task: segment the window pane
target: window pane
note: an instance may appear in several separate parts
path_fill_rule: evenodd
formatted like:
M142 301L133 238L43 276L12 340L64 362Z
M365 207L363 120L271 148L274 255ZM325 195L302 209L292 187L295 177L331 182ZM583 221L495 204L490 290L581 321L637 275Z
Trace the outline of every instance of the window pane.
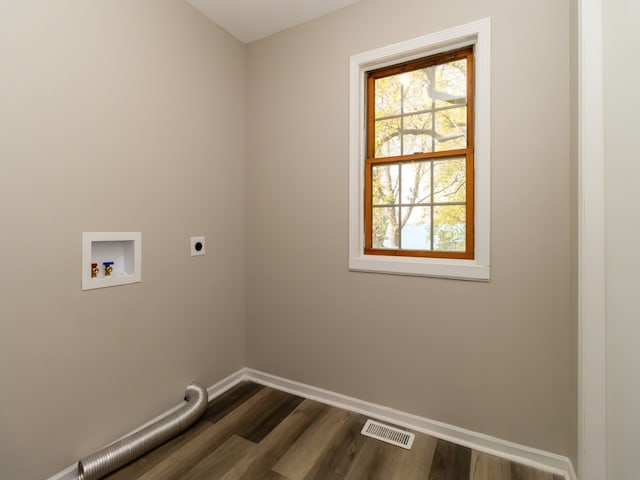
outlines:
M460 59L439 65L396 74L375 80L374 102L375 106L375 158L467 148L467 59Z
M401 122L400 118L393 118L395 119L379 120L375 122L375 157L385 157L401 155L400 136Z
M398 204L399 178L399 164L386 164L384 165L374 165L372 168L372 203L375 205L391 205Z
M466 161L465 157L455 157L451 159L434 161L433 164L433 185L434 203L466 202Z
M404 154L408 155L420 153L433 152L433 138L429 135L403 135L404 149Z
M375 118L380 118L392 115L396 115L400 114L401 104L401 90L402 86L398 75L395 75L377 79L376 78L374 87L375 91Z
M374 207L372 214L372 248L384 248L397 249L399 246L399 208L395 207Z
M465 106L460 108L448 109L435 112L435 121L436 151L443 151L464 148L467 146L467 110Z
M408 155L416 153L432 152L433 136L432 113L420 114L408 115L403 118L403 154Z
M431 161L424 161L420 162L402 163L402 185L401 200L403 204L430 203L431 185Z
M434 250L443 251L465 251L465 234L466 212L466 206L434 206Z
M430 67L400 74L401 94L404 103L403 110L405 114L415 112L423 111L431 109L433 102L432 89L434 84L435 74L435 67Z
M403 225L401 239L401 249L424 250L431 250L431 207L402 207L402 213Z
M435 91L434 95L436 100L435 107L444 107L456 105L466 105L467 98L467 63L466 59L462 59L440 65L435 68Z

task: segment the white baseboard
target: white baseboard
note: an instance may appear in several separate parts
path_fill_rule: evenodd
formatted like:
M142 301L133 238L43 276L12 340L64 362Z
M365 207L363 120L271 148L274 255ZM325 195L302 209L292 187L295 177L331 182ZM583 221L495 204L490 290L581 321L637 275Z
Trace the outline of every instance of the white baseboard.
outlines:
M355 412L410 429L480 451L543 470L563 477L567 480L578 480L570 458L500 439L462 428L421 417L316 387L293 381L253 369L243 368L206 389L210 400L220 395L242 381L251 381L306 398L347 410ZM47 480L77 480L77 463L62 471ZM134 430L129 435L163 418L183 405L179 404Z
M242 381L245 381L247 378L246 372L246 368L243 368L223 379L207 389L208 395L209 400L210 400L219 396L223 393L235 386Z
M467 447L562 476L567 480L578 480L569 457L555 454L504 440L469 430L389 408L319 388L286 379L252 369L245 369L245 379L327 404L366 415L384 421L423 433Z

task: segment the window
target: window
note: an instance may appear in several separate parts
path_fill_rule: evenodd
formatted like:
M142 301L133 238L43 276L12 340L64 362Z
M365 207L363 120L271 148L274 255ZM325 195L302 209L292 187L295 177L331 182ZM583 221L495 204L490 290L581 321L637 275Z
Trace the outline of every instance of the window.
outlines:
M350 202L350 245L349 266L351 270L478 280L488 280L490 276L489 259L490 194L489 157L489 20L487 19L351 57Z
M473 47L466 48L372 71L367 73L367 151L364 192L365 253L372 254L474 259L473 225Z

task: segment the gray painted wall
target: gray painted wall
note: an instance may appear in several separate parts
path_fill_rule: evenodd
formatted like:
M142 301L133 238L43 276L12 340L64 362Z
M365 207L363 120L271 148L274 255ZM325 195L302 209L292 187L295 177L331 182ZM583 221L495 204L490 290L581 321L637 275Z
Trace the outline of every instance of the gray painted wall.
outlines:
M527 2L453 0L445 3L414 0L367 0L334 14L248 46L247 226L247 348L250 367L534 447L575 457L575 324L571 305L570 74L570 1ZM486 17L492 17L492 283L480 283L347 272L348 138L348 68L351 55Z
M0 1L0 220L2 224L0 298L0 478L42 480L182 401L186 385L195 378L208 386L244 366L244 47L183 2L176 0L101 1ZM143 283L81 292L81 231L142 231ZM189 257L189 235L207 235L207 256Z

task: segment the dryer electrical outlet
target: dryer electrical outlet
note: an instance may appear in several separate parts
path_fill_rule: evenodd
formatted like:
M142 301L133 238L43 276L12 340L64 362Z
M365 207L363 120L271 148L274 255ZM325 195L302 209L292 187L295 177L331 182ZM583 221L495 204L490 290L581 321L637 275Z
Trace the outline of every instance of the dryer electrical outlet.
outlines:
M191 256L196 256L205 255L205 236L196 236L190 238L190 246Z

